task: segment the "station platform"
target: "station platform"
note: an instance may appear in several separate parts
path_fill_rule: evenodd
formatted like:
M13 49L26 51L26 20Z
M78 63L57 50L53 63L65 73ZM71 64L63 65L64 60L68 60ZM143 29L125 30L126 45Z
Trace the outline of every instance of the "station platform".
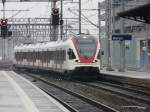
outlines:
M67 109L54 99L48 95L40 89L27 80L16 73L12 71L0 71L0 112L70 112Z
M104 70L101 70L101 74L102 73L110 75L119 76L132 78L143 79L149 79L150 81L150 72L148 73L149 72L145 72L131 71L127 71L127 70L124 72L118 72L117 68L116 70L115 68L114 71L107 71L106 69L102 69Z
M145 72L135 71L131 71L127 70L124 72L120 72L116 69L113 70L115 71L107 71L106 68L103 68L101 71L101 73L103 76L109 78L107 77L114 78L116 80L120 80L121 82L134 84L139 85L146 86L150 87L150 72Z

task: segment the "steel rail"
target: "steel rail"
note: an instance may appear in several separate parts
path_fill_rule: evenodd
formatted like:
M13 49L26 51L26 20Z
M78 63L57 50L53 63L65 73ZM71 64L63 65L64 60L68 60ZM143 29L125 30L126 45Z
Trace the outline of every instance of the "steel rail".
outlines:
M91 105L93 105L93 106L98 108L104 111L105 112L119 112L119 111L112 108L102 103L95 101L80 94L72 91L63 87L61 87L53 83L49 82L46 80L36 76L32 74L26 74L29 76L35 79L45 83L46 84L52 86L65 92L82 100L86 102Z
M113 87L109 85L109 87L105 87L101 85L96 84L98 83L93 84L95 83L91 84L84 82L77 82L80 83L89 87L96 88L96 89L100 89L114 93L119 95L122 96L132 99L134 99L135 100L149 105L150 104L150 100L139 96L134 96L136 95L132 94L132 92L127 91L127 93L121 92L123 88L122 89L114 87L112 88ZM118 89L120 89L120 91L113 90L115 89L113 88ZM137 92L136 94L138 94Z

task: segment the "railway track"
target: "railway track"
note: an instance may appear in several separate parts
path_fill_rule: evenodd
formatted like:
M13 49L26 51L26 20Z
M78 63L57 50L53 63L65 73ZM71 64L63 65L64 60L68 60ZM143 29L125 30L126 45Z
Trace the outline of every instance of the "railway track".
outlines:
M123 85L130 86L134 88L135 88L145 91L149 91L150 89L149 81L146 79L138 79L134 78L136 79L132 78L119 76L115 76L106 74L101 74L101 77L99 77L99 81L107 82Z
M36 76L34 75L29 74L27 75L22 75L25 77L31 81L32 81L43 90L49 94L51 96L57 100L61 103L72 112L120 112L110 107L99 102L95 101L80 94L72 91L63 87L59 86L44 79Z
M126 83L122 84L120 82L120 84L108 82L104 82L100 81L98 83L110 86L122 89L133 92L138 93L142 95L144 95L148 97L150 96L150 88L142 86L135 85L131 84L126 84L128 83L124 84Z
M116 84L112 84L113 86L112 85L105 82L100 83L100 82L74 82L70 81L62 80L54 80L48 77L48 75L43 76L45 75L44 74L40 75L41 74L36 75L32 74L33 76L31 77L37 80L36 78L39 78L47 82L44 83L48 83L49 86L50 81L52 84L52 86L59 86L59 88L55 87L56 88L60 90L60 88L64 88L62 90L62 91L58 91L56 93L54 87L52 90L54 90L53 92L46 89L46 88L42 90L46 91L49 95L49 93L53 93L54 97L57 93L58 100L63 103L63 101L69 101L64 103L74 108L76 110L80 112L89 112L90 105L86 106L85 106L80 103L80 100L79 102L74 99L78 99L79 99L91 105L95 105L93 106L99 109L101 109L105 112L110 112L106 109L108 108L102 109L103 107L104 106L105 106L111 109L110 111L127 112L149 112L150 110L149 106L149 101L141 100L130 97L127 95L132 93L129 92L138 92L138 91L131 90L126 87L126 89L121 88L120 86ZM75 98L68 97L69 99L67 99L63 96L59 97L58 93L64 93L62 92L63 90L65 93L70 94L69 91L73 92L71 96L74 96ZM144 96L144 94L148 96L149 92L145 90L143 93L142 91L138 93ZM91 109L90 111L93 112L101 111L102 110L99 110ZM123 92L125 91L128 93L117 93L121 91ZM42 87L41 87L38 85L41 88L43 88L47 86L45 85ZM99 102L104 102L101 104L99 106ZM80 104L79 108L76 104ZM89 97L92 102L89 102ZM38 82L39 83L40 82L39 79L38 80L36 83ZM101 85L103 87L97 87ZM70 99L73 99L72 101L68 100ZM119 89L123 89L124 90L119 90ZM96 87L96 83L97 83L97 85ZM39 84L42 85L44 84ZM93 102L94 100L94 104ZM70 103L71 101L71 105Z
M150 91L150 87L138 85L133 84L129 83L122 82L124 83L118 82L106 81L102 81L100 82L106 83L110 83L116 85L127 87L132 88L130 89L135 89L140 91L147 92L149 93Z
M127 97L128 98L133 99L140 102L150 105L150 93L149 91L145 91L133 88L123 86L115 84L103 82L98 81L100 82L94 83L92 83L78 82L83 84L87 86L88 86L98 89L102 90L100 89L102 89L106 91L113 92L111 93L117 94L121 96Z

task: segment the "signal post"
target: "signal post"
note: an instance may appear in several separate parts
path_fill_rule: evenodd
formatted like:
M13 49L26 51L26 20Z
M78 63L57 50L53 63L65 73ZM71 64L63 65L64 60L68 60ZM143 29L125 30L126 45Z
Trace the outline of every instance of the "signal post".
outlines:
M2 0L3 8L3 19L0 19L1 35L0 33L2 39L3 39L2 45L3 43L2 48L2 59L5 60L6 58L6 54L5 56L6 50L5 49L5 45L6 41L5 43L6 38L11 36L12 35L12 31L9 31L8 24L8 19L5 19L5 4L6 0Z

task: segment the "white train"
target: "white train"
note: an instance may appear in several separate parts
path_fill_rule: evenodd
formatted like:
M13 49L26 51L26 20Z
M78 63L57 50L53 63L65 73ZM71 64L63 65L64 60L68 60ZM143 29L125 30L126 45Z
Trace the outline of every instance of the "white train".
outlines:
M100 69L100 47L99 38L89 35L77 35L75 36L70 36L70 38L64 40L53 42L40 43L32 44L23 44L15 47L14 49L15 61L14 63L15 67L21 68L25 68L39 70L46 70L53 71L61 73L68 74L79 72L92 73L91 75L95 73L99 73Z

